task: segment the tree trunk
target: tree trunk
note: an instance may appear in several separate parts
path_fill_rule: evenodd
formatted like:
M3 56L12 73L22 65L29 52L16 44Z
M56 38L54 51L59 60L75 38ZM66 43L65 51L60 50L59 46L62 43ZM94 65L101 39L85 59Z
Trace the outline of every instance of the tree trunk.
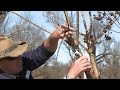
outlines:
M95 58L95 53L89 53L90 57L90 61L91 61L94 73L94 77L92 78L99 79L100 79L99 75L101 74L99 73L98 69ZM95 47L94 46L94 48L95 48Z

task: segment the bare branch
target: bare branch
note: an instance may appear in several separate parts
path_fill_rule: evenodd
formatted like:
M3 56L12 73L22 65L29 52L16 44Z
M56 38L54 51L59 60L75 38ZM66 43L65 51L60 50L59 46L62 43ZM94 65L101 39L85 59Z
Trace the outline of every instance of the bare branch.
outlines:
M92 32L92 28L93 30L92 25L92 19L91 12L89 11L90 23L90 35Z
M96 55L96 61L97 61L102 58L108 55L113 54L111 53L107 53L103 54L99 54L97 57Z
M87 35L88 32L86 23L84 13L81 11L83 22L86 33Z
M69 26L70 23L69 21L68 12L67 11L64 11L65 16L67 23L69 29L70 24Z
M56 29L58 26L58 24L55 19L57 19L55 17L51 15L51 11L46 11L46 16L48 21L53 24Z
M76 34L76 45L79 46L79 11L77 11L76 14L77 15L76 20L77 27Z
M53 14L56 18L58 18L64 22L65 23L66 23L65 20L64 20L56 15L52 12L49 13Z
M114 30L110 30L117 33L120 33L120 32Z

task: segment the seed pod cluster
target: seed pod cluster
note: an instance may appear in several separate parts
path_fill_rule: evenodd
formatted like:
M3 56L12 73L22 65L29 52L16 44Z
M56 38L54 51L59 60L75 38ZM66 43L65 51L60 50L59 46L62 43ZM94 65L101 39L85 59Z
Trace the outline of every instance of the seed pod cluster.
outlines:
M93 15L94 19L98 21L101 26L102 29L103 27L103 32L105 33L109 31L112 27L112 26L117 19L120 15L120 11L99 11L98 10L97 15ZM110 36L105 34L105 39L107 40L111 40L111 37Z

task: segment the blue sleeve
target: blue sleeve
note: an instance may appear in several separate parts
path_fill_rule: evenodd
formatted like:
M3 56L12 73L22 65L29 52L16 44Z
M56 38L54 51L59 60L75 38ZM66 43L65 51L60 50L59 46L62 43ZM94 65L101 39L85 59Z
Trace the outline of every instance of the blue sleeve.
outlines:
M24 53L22 57L24 65L27 69L31 71L37 68L45 63L54 53L53 52L49 52L48 49L47 51L43 44L42 42L42 45L37 48L37 49Z

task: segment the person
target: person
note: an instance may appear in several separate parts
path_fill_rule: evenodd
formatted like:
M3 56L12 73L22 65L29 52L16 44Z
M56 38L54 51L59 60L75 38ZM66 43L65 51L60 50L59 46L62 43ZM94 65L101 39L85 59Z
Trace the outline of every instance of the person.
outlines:
M75 30L71 27L69 27L69 30L67 26L63 25L61 25L45 40L43 42L40 46L33 50L28 52L26 52L28 47L28 45L27 43L22 41L20 42L15 42L10 38L4 35L0 35L0 79L33 79L32 72L32 71L36 69L45 63L55 52L57 48L59 39L61 39L65 37L65 35L72 35L72 32ZM68 74L66 75L72 78L76 78L80 73L86 70L91 68L90 64L87 60L84 56L80 58L71 66L71 68ZM66 79L68 79L67 77Z

